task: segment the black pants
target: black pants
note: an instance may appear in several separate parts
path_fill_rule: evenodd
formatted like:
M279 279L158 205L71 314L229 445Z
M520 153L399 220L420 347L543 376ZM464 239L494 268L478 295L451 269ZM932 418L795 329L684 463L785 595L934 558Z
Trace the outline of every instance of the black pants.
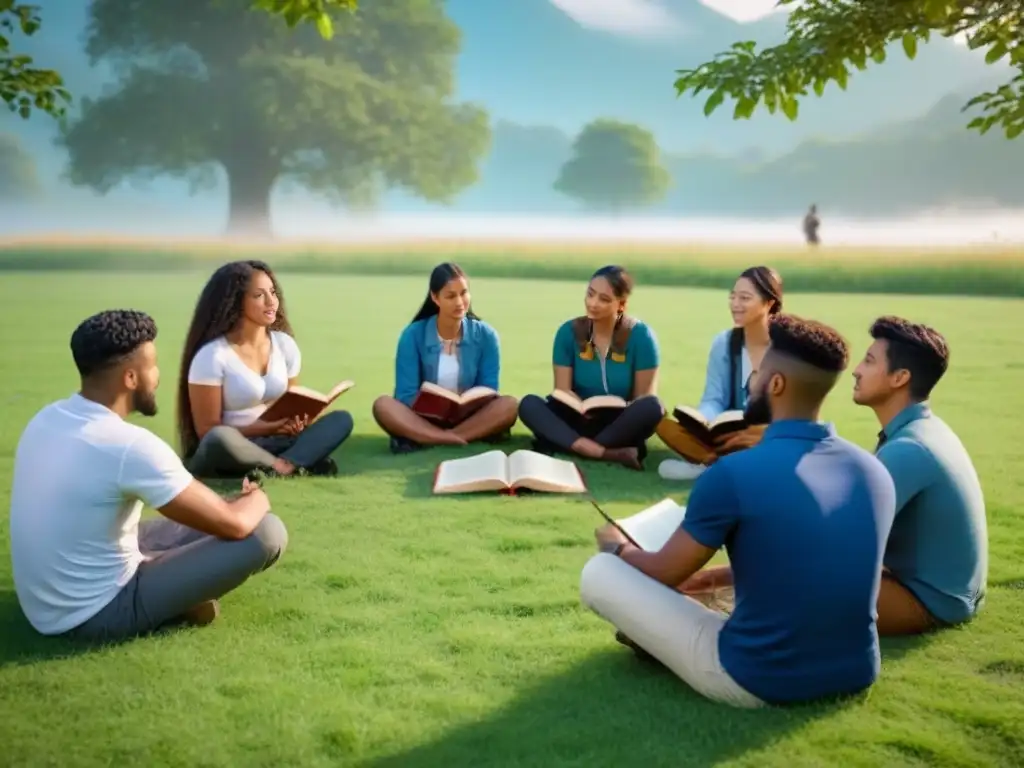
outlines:
M549 397L545 399L535 395L527 395L520 402L519 417L522 422L535 436L537 450L547 452L559 451L570 452L572 444L582 437L591 439L606 448L637 447L641 459L647 455L646 441L654 434L658 424L664 416L663 406L655 395L647 395L636 399L624 409L600 412L584 417Z
M195 477L241 477L253 469L269 469L277 457L282 458L299 467L310 469L331 455L351 434L354 426L352 416L346 411L336 410L325 414L307 427L297 436L278 435L248 438L232 427L222 426L213 427L203 438L194 453L184 464Z

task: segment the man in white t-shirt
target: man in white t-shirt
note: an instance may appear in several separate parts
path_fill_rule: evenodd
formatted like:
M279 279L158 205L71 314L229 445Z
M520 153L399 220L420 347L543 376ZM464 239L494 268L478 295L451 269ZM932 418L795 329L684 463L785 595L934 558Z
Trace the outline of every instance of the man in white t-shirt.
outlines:
M17 446L10 509L10 533L14 583L21 607L33 627L43 635L69 635L91 640L118 640L142 634L172 623L208 624L220 613L217 599L276 562L288 542L284 524L269 512L269 502L262 489L244 482L240 496L228 501L192 477L171 447L151 432L124 420L131 413L154 416L159 375L155 343L157 329L151 317L138 311L112 310L87 318L72 334L70 347L81 378L81 392L45 407L28 423ZM144 504L157 509L163 517L139 523Z

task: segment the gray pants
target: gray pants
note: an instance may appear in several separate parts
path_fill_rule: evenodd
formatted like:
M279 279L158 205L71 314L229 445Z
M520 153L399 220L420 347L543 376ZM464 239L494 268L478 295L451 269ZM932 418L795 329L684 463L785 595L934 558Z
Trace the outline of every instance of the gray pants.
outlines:
M196 477L241 477L252 469L270 469L278 457L296 466L309 469L326 459L349 437L353 430L353 419L347 411L336 410L326 414L306 428L296 438L283 435L248 438L235 428L221 425L213 428L203 437L193 455L185 461L186 468Z
M270 567L277 561L287 545L287 532L282 520L269 512L253 532L243 540L222 540L164 518L142 522L139 528L139 548L149 559L140 565L135 575L109 604L98 613L68 633L69 637L91 641L117 641L148 633L176 620L193 607L231 592L253 575Z

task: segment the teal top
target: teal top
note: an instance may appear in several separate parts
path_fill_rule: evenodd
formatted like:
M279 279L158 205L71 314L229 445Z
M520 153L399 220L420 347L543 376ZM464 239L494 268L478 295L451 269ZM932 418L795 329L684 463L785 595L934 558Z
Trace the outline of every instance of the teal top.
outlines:
M898 581L909 589L936 618L948 624L955 624L970 619L983 603L986 590L988 563L987 525L984 498L976 470L962 442L947 424L934 414L926 403L917 403L906 408L889 423L880 435L882 443L876 454L894 479L897 499L897 513L887 542L884 564Z
M632 400L635 372L657 368L660 362L659 347L654 333L649 326L638 320L632 329L626 347L625 361L616 361L610 353L607 359L602 359L596 352L591 360L582 359L580 349L573 332L571 319L560 326L555 335L553 347L553 365L571 367L573 371L572 384L574 393L582 399L598 395L609 394Z

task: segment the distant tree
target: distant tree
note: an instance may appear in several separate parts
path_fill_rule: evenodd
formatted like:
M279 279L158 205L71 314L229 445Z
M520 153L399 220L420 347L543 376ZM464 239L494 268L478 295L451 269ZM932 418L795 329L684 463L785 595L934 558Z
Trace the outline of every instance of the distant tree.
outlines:
M647 206L664 198L670 186L670 174L663 165L659 149L653 134L640 126L608 119L598 119L585 126L574 141L572 156L562 167L554 187L559 193L578 199L590 208L614 212Z
M899 43L908 58L914 59L919 42L927 42L934 35L947 38L963 34L970 49L986 49L986 62L992 64L1006 58L1017 72L1011 80L994 91L980 93L963 105L963 111L982 105L982 114L971 119L966 126L984 133L999 124L1008 138L1016 138L1024 129L1024 16L1020 0L988 0L976 3L955 0L778 0L779 7L799 3L788 16L788 39L780 45L757 52L754 41L737 42L727 51L694 69L680 70L675 85L678 94L709 92L703 110L709 116L728 97L735 99L734 119L749 119L761 102L772 115L780 111L791 120L797 120L799 97L807 97L809 87L820 97L830 81L845 90L853 67L863 71L872 61L881 65L886 59L889 44Z
M41 190L41 186L33 160L13 135L0 133L0 201L22 201L38 195Z
M39 29L41 24L37 6L28 4L16 3L12 0L0 0L0 96L11 111L16 112L27 119L35 108L58 118L64 111L64 104L71 101L60 74L53 70L36 68L32 57L12 51L11 40L16 35L33 36Z
M83 99L81 115L60 139L70 154L69 178L104 193L125 179L171 175L187 179L194 190L213 185L217 165L226 173L229 186L229 231L269 235L269 198L275 182L284 178L351 205L372 205L386 187L401 187L434 201L446 201L477 179L477 161L488 149L490 133L486 112L471 104L452 104L454 62L459 46L459 32L437 0L396 0L366 3L355 13L332 11L334 34L329 42L307 25L293 30L264 14L247 14L248 0L181 4L180 0L93 0L86 49L92 61L108 60L120 74L120 89L94 101Z

